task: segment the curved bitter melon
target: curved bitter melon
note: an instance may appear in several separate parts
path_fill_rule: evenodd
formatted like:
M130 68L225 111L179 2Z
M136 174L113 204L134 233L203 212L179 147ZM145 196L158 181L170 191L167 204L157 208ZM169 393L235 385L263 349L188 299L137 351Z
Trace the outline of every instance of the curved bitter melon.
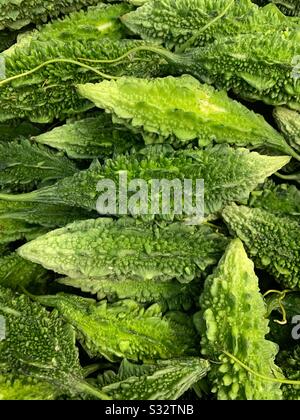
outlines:
M218 143L229 143L241 146L250 145L256 147L264 145L288 154L297 154L287 144L281 136L259 115L249 110L241 104L229 98L225 92L220 92L188 75L180 77L169 77L146 80L130 77L125 77L96 84L79 85L78 89L80 94L94 103L97 107L102 108L116 117L117 121L128 125L136 130L142 130L145 134L145 142L152 143L166 141L181 145L198 139L200 146L206 146L214 141Z

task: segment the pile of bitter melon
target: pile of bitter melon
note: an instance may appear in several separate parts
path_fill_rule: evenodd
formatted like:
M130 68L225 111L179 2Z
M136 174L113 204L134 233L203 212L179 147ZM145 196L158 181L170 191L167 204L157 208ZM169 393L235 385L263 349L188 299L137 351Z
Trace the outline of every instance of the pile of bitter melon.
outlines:
M96 0L21 0L15 1L1 0L0 5L0 233L0 400L98 399L103 400L300 400L300 100L300 10L298 1L202 0L139 0L102 3ZM176 195L182 186L202 186L202 196ZM169 197L162 188L169 184Z

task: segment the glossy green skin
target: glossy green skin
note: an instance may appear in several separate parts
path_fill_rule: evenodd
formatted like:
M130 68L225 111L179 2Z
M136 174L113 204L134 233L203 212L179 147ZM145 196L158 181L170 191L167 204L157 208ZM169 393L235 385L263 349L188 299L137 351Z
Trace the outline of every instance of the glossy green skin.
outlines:
M225 92L220 92L188 75L178 77L167 77L148 80L131 77L125 77L96 84L79 85L78 90L81 95L91 101L98 107L112 114L119 122L130 126L135 130L143 131L146 143L158 143L169 142L179 146L197 139L200 146L206 146L214 142L234 144L240 146L250 146L258 147L264 145L289 153L289 147L281 136L259 115L249 110L241 104L229 98Z
M223 212L223 217L230 230L243 241L249 254L254 260L257 266L264 269L286 288L294 288L299 287L300 257L300 226L298 220L285 216L276 215L267 211L257 208L250 208L233 204L225 208Z
M60 279L58 283L80 289L82 291L93 295L97 294L98 300L106 299L110 302L115 302L122 299L132 299L137 302L150 304L159 303L164 308L172 310L189 310L196 301L199 293L199 285L198 281L187 284L180 284L177 280L159 281L150 280L136 281L136 279L126 279L119 281L113 278L101 279L75 279L68 278L64 279Z
M233 201L241 203L246 203L251 192L268 177L280 169L288 163L291 158L284 156L266 156L244 149L233 149L226 145L220 145L202 150L171 151L161 152L150 147L129 155L120 155L112 159L107 159L102 166L98 163L92 165L88 170L77 172L74 176L66 178L53 185L25 194L14 195L10 194L0 194L0 200L56 204L80 207L90 210L95 210L101 195L97 186L100 180L107 179L114 181L116 186L116 200L119 204L119 195L120 173L127 175L127 184L136 179L141 179L147 182L150 197L152 179L172 181L176 179L180 180L182 186L185 179L198 180L204 180L205 195L204 206L204 213L208 215L219 211L227 204ZM162 214L153 214L149 205L144 219L174 220L191 219L199 215L195 209L191 212L183 206L182 214L177 215L173 196L170 204L170 208ZM110 211L119 216L118 206ZM132 208L130 212L136 217Z
M138 146L142 142L139 137L134 135L128 130L122 127L116 127L112 122L111 118L108 114L102 113L94 117L90 117L69 123L37 136L32 139L39 143L44 144L63 151L71 158L80 159L92 159L102 157L110 157L114 154L124 153L134 146Z
M283 135L292 147L294 147L298 151L300 151L300 115L298 112L282 107L276 107L273 114L279 128Z
M21 118L25 117L34 122L43 123L51 122L56 118L62 120L85 111L92 107L90 102L79 97L75 86L80 83L97 82L103 80L102 76L77 64L72 64L63 62L57 63L57 59L64 59L73 60L78 62L78 58L93 60L104 60L117 58L135 47L145 45L144 41L128 40L116 40L108 38L97 40L84 40L79 39L66 42L59 40L45 41L25 40L13 49L4 54L6 70L6 78L22 74L35 69L39 66L44 65L41 69L27 76L23 76L0 87L0 121L16 118ZM141 60L132 60L126 63L122 62L116 65L91 63L84 63L97 70L113 76L132 75L139 77L148 77L155 76L161 73L164 60L154 54L142 51L136 56ZM54 64L44 64L50 60L54 60Z
M229 6L232 0L153 0L147 2L141 7L122 17L122 22L131 30L146 40L165 45L169 48L182 51L189 47L202 46L208 44L221 37L234 36L241 33L257 33L269 30L277 30L291 28L295 28L299 22L298 19L288 19L273 5L262 9L258 7L249 0L239 0Z
M58 3L56 0L20 0L14 1L6 0L2 0L0 6L0 29L8 28L15 29L19 29L31 23L37 23L44 22L49 18L58 17L62 13L66 14L85 6L99 3L99 0L64 0Z
M253 262L248 259L241 241L237 239L232 241L214 273L206 279L203 293L200 299L201 312L196 319L200 325L201 341L201 351L204 356L221 363L213 364L209 377L212 387L212 392L216 394L219 400L276 400L282 398L280 384L265 381L249 373L236 362L230 359L223 351L230 353L254 371L270 378L280 378L280 369L275 365L274 360L278 349L275 344L265 339L265 335L269 332L268 323L266 316L266 306L259 290L258 279L255 274Z
M73 223L64 228L53 231L21 247L18 251L21 256L55 271L75 279L86 278L97 279L108 278L123 279L130 278L139 281L155 279L164 281L176 278L181 282L188 283L201 274L205 269L218 261L227 243L227 238L220 234L215 229L205 225L192 226L176 223L164 226L137 221L127 218L116 221L104 217L99 219Z
M231 90L237 95L247 100L257 100L262 101L268 105L287 105L290 109L300 110L300 79L298 75L295 59L300 56L299 35L298 31L285 32L275 31L268 31L261 38L255 34L245 34L218 40L204 48L197 48L179 56L175 55L169 59L178 65L184 73L188 72L201 80L214 85L220 89Z
M94 300L72 295L62 294L54 296L41 296L37 299L45 305L55 307L68 323L74 326L78 333L79 338L90 357L102 356L111 361L117 361L123 358L127 358L134 361L177 358L186 355L196 355L196 344L197 336L190 319L187 315L180 312L170 312L164 316L159 305L155 304L147 308L131 300L125 300L109 305L104 301L97 304Z
M163 361L159 361L155 364L143 365L134 365L126 360L121 363L119 373L108 372L98 379L98 383L106 382L102 388L104 392L111 396L113 400L176 400L197 382L205 377L211 366L207 360L196 358L185 358Z
M28 190L43 182L53 181L70 176L77 172L75 164L64 156L56 153L44 146L33 144L26 140L21 141L3 142L0 143L0 187L15 190Z
M290 216L298 219L300 215L300 190L294 185L287 184L283 184L277 185L271 181L267 181L261 190L254 191L251 195L249 203L250 207L260 208L268 211L275 214L285 216Z

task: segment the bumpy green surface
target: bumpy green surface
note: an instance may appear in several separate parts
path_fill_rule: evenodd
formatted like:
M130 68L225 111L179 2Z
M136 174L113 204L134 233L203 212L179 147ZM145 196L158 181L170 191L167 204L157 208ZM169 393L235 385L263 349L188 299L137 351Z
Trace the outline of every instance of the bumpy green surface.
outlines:
M227 204L233 201L246 203L251 192L268 177L287 164L290 158L285 156L268 157L245 149L233 149L226 145L219 145L205 150L167 151L160 151L150 147L137 153L118 156L114 159L107 159L104 165L94 164L86 171L82 171L53 185L25 194L0 194L1 199L9 201L22 201L61 204L94 210L102 195L97 187L99 181L106 179L114 181L116 188L116 208L111 208L110 213L120 215L119 208L119 187L124 181L120 180L120 173L127 176L127 186L132 180L141 179L147 183L148 192L146 206L147 217L153 217L155 212L150 205L153 179L173 181L177 179L183 186L185 180L193 180L193 205L195 205L196 180L204 180L204 211L207 215L219 211ZM199 208L195 207L192 212L186 205L184 197L181 211L176 210L176 201L170 193L171 199L170 206L162 212L162 206L158 206L161 214L154 217L171 220L177 217L188 219L199 216ZM129 208L130 199L135 197L129 193L128 204L129 212L134 215L137 211L135 206ZM106 211L98 207L100 212Z
M74 278L103 278L107 277L119 279L129 278L143 280L157 279L166 280L176 278L182 282L190 282L209 266L215 264L219 259L227 243L227 239L212 228L205 225L197 226L189 226L178 223L162 226L135 221L128 218L117 221L99 218L99 219L73 223L64 228L53 231L25 245L19 249L19 253L22 257L41 264L47 268Z
M115 400L176 400L181 396L194 384L205 377L210 367L209 362L203 359L197 358L183 358L163 361L159 361L155 364L143 365L134 365L126 360L122 362L118 374L111 372L106 372L104 376L98 378L99 385L104 382L103 391Z
M280 377L280 371L274 362L278 347L273 343L264 339L269 330L266 315L266 306L259 290L258 279L255 274L253 264L248 258L240 240L233 240L226 252L214 274L206 279L204 290L200 300L201 309L200 318L202 338L201 343L201 353L211 359L222 363L220 364L212 364L210 379L212 386L212 392L217 394L218 399L241 400L267 400L281 399L280 384L265 381L246 371L243 367L223 353L223 350L231 354L257 373L272 378Z
M297 112L283 107L279 107L274 109L274 116L280 130L291 146L295 148L296 150L300 151L300 114Z
M43 381L23 375L4 374L0 374L0 400L52 400L56 399L59 395L59 391L54 386L47 382Z
M199 293L199 286L198 282L194 282L187 284L182 284L175 280L161 281L149 280L139 281L128 279L117 281L113 278L101 279L75 279L67 278L65 279L60 279L58 283L81 289L83 292L87 292L97 296L99 300L106 298L108 301L113 302L124 299L132 299L140 303L154 303L159 302L164 307L174 310L189 310L196 301Z
M253 4L250 0L241 0L237 1L227 0L151 0L137 10L123 16L122 21L136 34L149 41L165 44L168 48L183 49L187 47L204 45L212 42L217 38L235 35L241 33L263 33L267 30L277 30L297 27L297 20L289 19L282 15L274 5L262 9Z
M258 207L278 215L292 216L299 219L300 213L300 191L295 185L283 184L277 185L271 181L268 181L261 190L256 191L252 193L250 201L250 207Z
M186 54L171 57L175 63L181 65L183 72L189 72L205 82L213 84L220 89L231 90L239 96L248 100L259 100L269 105L287 105L293 109L300 110L300 82L297 57L300 57L300 49L297 31L291 33L278 31L267 31L263 37L252 34L239 35L225 39L220 39L206 47L197 48Z
M180 312L170 312L163 316L160 305L155 304L146 309L141 305L131 300L125 300L109 305L105 301L98 303L92 300L73 295L61 295L52 296L41 296L37 299L45 305L54 306L65 319L78 330L78 335L84 347L91 357L102 356L111 361L116 361L123 358L137 361L141 360L166 359L180 357L184 355L194 355L196 351L196 346L197 335L192 325L191 319L187 315Z
M33 35L34 38L42 41L47 41L55 39L59 39L66 42L76 39L82 40L86 39L93 40L91 39L97 40L107 36L113 39L119 39L125 36L125 32L124 28L119 19L122 15L132 10L132 6L126 3L111 5L100 3L98 6L90 7L87 11L83 10L73 13L69 16L62 19L56 20L40 28L39 32Z
M26 202L15 202L1 201L0 199L0 225L2 220L10 219L51 228L62 227L77 220L83 220L99 216L96 212L89 211L79 208L61 205L46 204Z
M0 285L3 287L8 287L8 288L21 290L21 288L27 289L29 285L35 290L41 293L41 289L45 284L45 283L50 277L49 273L39 265L35 264L23 259L15 253L12 253L8 255L0 258Z
M127 77L95 84L80 85L77 90L84 97L92 101L97 107L102 108L116 116L121 122L132 125L133 129L143 130L146 135L145 139L147 143L162 142L167 141L181 145L198 139L200 146L206 146L214 141L218 143L229 143L244 146L250 145L257 147L264 145L269 146L289 154L291 150L282 137L259 115L249 110L241 104L229 98L225 92L219 92L207 85L202 84L193 77L186 75L178 78L170 77L147 80Z
M6 28L19 29L31 23L38 23L46 21L49 18L57 17L63 13L68 13L86 6L100 3L99 0L65 0L58 2L55 0L17 0L13 1L7 0L1 0L0 7L0 29Z
M35 70L38 66L42 66L39 70L10 82L0 85L0 120L25 117L34 122L46 123L51 122L56 118L63 119L91 108L91 103L77 95L76 87L77 83L97 82L102 81L103 77L93 71L76 64L55 61L64 59L78 61L78 59L101 60L114 59L119 57L135 47L145 45L144 41L134 40L115 40L108 38L97 40L73 40L66 42L54 39L53 41L32 41L29 46L26 39L13 49L3 54L5 61L5 79ZM98 63L92 63L81 60L82 65L92 66L96 70L115 76L127 75L141 77L150 77L160 74L163 60L155 54L141 51L133 60L112 65ZM49 60L54 60L53 64L48 64Z
M259 267L264 269L275 277L284 287L289 288L299 287L300 257L300 226L298 220L294 220L289 217L279 216L264 210L257 208L249 208L244 206L230 205L223 212L223 216L231 231L236 235L244 242L249 253Z
M21 220L10 219L6 219L0 220L0 244L4 245L13 242L20 240L30 240L36 238L37 236L45 234L49 229L34 224L30 224Z
M139 138L123 127L117 127L112 123L111 116L103 113L96 116L85 118L77 121L71 122L40 135L33 138L33 140L39 143L44 144L63 151L71 158L80 159L91 159L101 157L108 157L116 153L122 153L128 150L134 145L139 143Z
M14 378L23 375L53 384L58 392L73 396L91 392L101 398L102 394L83 381L83 371L79 364L78 351L75 345L75 331L70 325L64 323L55 311L50 314L37 303L32 303L25 295L17 295L6 289L0 288L0 314L4 333L0 345L0 374L11 374ZM2 395L11 392L11 383L6 381L6 377L1 377L7 384L1 389Z
M38 184L43 182L52 181L73 175L77 170L75 164L62 155L55 153L44 146L33 144L26 140L21 141L5 142L0 142L0 187L15 190L33 189Z

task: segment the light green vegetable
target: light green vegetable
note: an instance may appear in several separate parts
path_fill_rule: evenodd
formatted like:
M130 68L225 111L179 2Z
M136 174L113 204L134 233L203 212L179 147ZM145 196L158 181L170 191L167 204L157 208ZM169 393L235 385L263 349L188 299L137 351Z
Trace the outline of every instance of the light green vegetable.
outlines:
M225 208L223 212L223 216L230 230L244 242L249 254L254 260L258 267L265 269L268 272L286 288L292 288L299 287L300 257L300 225L298 221L286 216L280 216L258 208L250 208L233 204Z
M105 301L98 303L91 299L87 299L73 295L62 294L54 296L41 296L36 299L44 305L55 307L68 323L74 326L78 332L78 336L85 349L91 357L102 356L111 361L116 361L122 358L126 358L136 361L144 361L156 359L168 359L196 354L196 343L197 335L192 325L191 319L185 314L180 312L170 312L165 315L162 314L161 308L157 303L146 309L141 305L131 300L125 300L109 305Z
M0 400L54 400L59 396L59 392L54 386L47 382L38 379L23 375L5 374L0 374Z
M278 126L280 130L288 142L293 147L298 151L300 150L300 115L298 112L282 107L278 107L274 109L274 116Z
M140 365L133 365L125 359L121 364L118 374L116 374L112 371L107 371L104 375L99 377L97 383L103 386L101 390L110 396L115 400L176 400L181 396L194 384L205 377L211 366L207 360L196 358L189 358L175 359L163 361L157 361L156 364Z
M149 80L126 77L97 84L80 85L77 90L84 97L90 100L97 106L112 114L118 121L128 125L137 130L144 130L146 143L160 143L167 141L181 146L196 139L202 147L214 142L234 144L240 146L251 146L258 147L263 145L288 154L295 154L280 135L259 115L249 110L241 104L229 98L225 92L219 92L207 85L202 84L192 77L186 75L178 78L170 77Z
M105 279L78 279L64 278L59 280L60 284L81 289L81 291L96 294L99 300L106 298L109 302L114 302L125 299L132 299L140 303L148 303L153 304L158 302L164 308L168 308L171 310L189 310L196 301L199 291L199 285L197 281L187 284L182 284L175 280L160 281L151 279L140 281L129 279L122 280L117 281L111 278Z
M53 231L19 248L18 252L22 257L41 264L47 268L76 279L85 278L97 279L110 278L117 280L130 278L139 281L154 279L165 281L176 278L181 282L188 283L201 274L205 269L218 261L227 243L227 238L217 232L217 230L206 225L192 226L175 223L166 226L147 223L128 218L117 221L106 218L73 223L64 228Z
M41 27L37 33L33 33L33 39L36 39L40 41L47 41L55 39L61 40L67 42L74 39L85 40L98 40L104 37L108 37L111 39L120 39L125 35L126 31L119 18L124 14L134 9L127 3L121 3L113 5L110 5L99 2L99 5L91 7L86 10L81 10L77 12L73 12L70 16L65 17L62 19L56 20L46 25Z
M209 376L212 386L212 391L220 400L274 400L281 399L280 383L275 383L258 377L244 368L236 359L258 374L275 380L281 377L280 369L275 365L274 360L278 350L275 344L266 340L265 336L269 331L266 315L266 306L259 290L258 279L255 274L253 264L248 258L240 240L233 240L226 252L214 274L206 279L203 293L200 300L201 312L197 321L200 325L202 354L218 363L211 365L211 372Z

